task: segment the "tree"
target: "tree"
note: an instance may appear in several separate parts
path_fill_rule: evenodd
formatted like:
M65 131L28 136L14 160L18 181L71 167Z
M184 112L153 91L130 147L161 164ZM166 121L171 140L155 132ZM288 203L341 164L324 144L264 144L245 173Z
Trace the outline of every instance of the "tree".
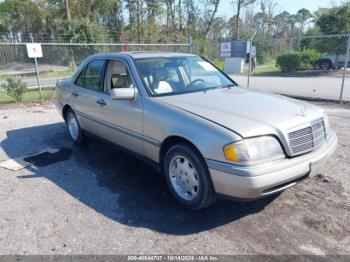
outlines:
M220 0L211 0L211 4L214 5L214 10L213 10L209 20L204 34L206 38L206 36L207 36L210 29L210 27L214 19L215 15L217 11Z
M224 29L225 31L226 24L223 18L221 17L215 17L213 21L210 29L208 34L208 38L212 40L218 41L224 34Z
M302 8L295 14L290 14L285 11L275 15L276 7L276 0L233 0L234 6L234 15L228 19L217 16L220 0L81 0L69 0L69 11L71 19L68 19L66 6L67 0L0 0L0 29L2 39L6 41L30 41L29 35L33 34L34 40L45 41L77 41L88 42L112 40L117 41L125 40L142 42L146 39L153 42L171 41L184 42L189 35L195 40L214 39L218 41L222 38L229 37L237 39L244 38L250 38L258 27L261 38L292 37L307 33L305 27L311 20L312 16L309 10ZM314 15L316 23L308 27L307 29L318 28L319 32L327 34L350 32L349 3L341 6L329 9L321 8ZM259 10L255 10L255 4L259 2Z
M290 16L289 12L285 11L281 13L274 16L273 20L273 24L275 28L275 35L276 37L280 37L287 36L288 32L290 29Z
M332 8L327 11L323 11L321 15L317 18L316 24L320 27L321 32L327 34L333 34L346 33L350 32L350 4L345 4L344 6Z
M124 25L123 12L123 2L120 0L119 1L113 0L106 0L102 1L98 1L98 9L95 15L98 18L92 19L92 22L105 26L106 28L112 36L114 38L117 40L121 40L120 38L124 31L123 30Z
M42 27L41 25L40 36L45 37L44 41L45 40L53 39L58 32L58 31L62 31L63 21L66 19L65 0L49 0L45 1L35 1L41 11L41 19Z
M296 21L300 23L300 34L303 34L304 27L305 25L313 16L309 10L304 8L303 8L299 10L296 15Z
M346 33L350 32L350 7L349 3L339 7L335 7L327 10L319 10L316 20L316 24L321 32L321 33L326 34L339 34ZM338 37L325 38L315 39L304 39L301 43L302 47L307 48L312 48L317 50L322 53L327 52L332 53L338 55L343 55L346 53L348 36L340 36ZM313 33L309 29L309 33Z
M296 29L296 16L295 14L291 14L290 16L289 14L288 20L290 28L290 35L294 35L294 33Z
M129 31L131 37L136 36L137 41L140 42L143 35L144 29L143 22L144 16L143 18L144 10L144 4L143 0L126 0L126 6L128 10L129 22L129 23L126 29Z
M12 33L16 33L20 32L25 33L27 38L29 34L39 32L42 25L41 18L41 13L39 9L37 4L30 0L6 0L0 4L0 12L1 16L0 20L2 23L3 30ZM28 41L28 38L27 39L24 40Z
M148 0L147 2L146 0L147 10L147 17L148 35L149 39L153 39L156 33L157 24L156 23L156 17L160 15L163 11L161 4L159 0Z
M262 18L262 22L261 27L266 27L266 33L269 37L270 36L272 32L273 18L275 11L276 6L277 4L272 0L261 0L260 5Z
M108 37L108 33L107 29L103 25L92 22L87 18L81 18L77 19L75 18L70 21L65 21L66 28L70 28L71 31L64 31L68 33L69 34L63 34L65 40L71 40L74 42L84 42L88 43L105 42Z
M177 0L165 0L167 8L167 25L169 28L169 23L171 23L174 31L178 30L177 29L175 18L176 6L175 1Z
M240 36L239 31L240 23L240 19L241 9L255 3L257 1L255 0L236 0L236 9L235 24L236 39L238 40Z

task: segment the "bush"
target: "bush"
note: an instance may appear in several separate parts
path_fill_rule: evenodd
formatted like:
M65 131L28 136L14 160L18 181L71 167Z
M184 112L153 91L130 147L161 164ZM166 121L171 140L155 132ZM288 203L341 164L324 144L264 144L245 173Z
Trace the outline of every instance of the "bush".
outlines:
M276 48L276 46L275 41L274 43L273 40L260 39L262 40L253 41L256 47L256 54L257 62L260 66L269 62L273 59L275 58L275 56L274 52Z
M26 83L22 82L22 79L18 78L16 78L18 79L9 77L5 80L8 82L4 84L3 83L2 88L4 88L8 96L12 97L13 98L18 102L22 102L24 93L27 91L27 87Z
M313 69L316 63L320 58L321 54L315 50L309 49L305 49L307 50L300 51L286 52L278 56L276 61L276 65L279 66L282 72L289 72L302 71L309 70Z

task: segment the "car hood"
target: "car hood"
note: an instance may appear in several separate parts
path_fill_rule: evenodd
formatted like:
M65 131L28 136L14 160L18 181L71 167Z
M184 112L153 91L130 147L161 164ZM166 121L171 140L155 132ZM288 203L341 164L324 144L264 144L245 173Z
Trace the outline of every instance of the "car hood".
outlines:
M214 89L205 91L174 95L156 97L156 99L175 107L208 120L233 131L244 137L248 137L266 134L279 134L297 126L304 124L323 116L323 109L304 102L278 95L269 94L258 91L253 91L237 87L230 88Z

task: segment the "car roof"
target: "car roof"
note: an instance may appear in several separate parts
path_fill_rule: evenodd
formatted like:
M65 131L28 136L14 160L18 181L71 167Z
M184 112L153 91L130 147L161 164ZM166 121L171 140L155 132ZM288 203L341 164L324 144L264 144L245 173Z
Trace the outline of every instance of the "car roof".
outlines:
M187 57L191 56L192 57L196 57L197 55L192 54L188 53L174 52L165 52L139 51L133 51L129 52L120 52L108 53L104 53L93 55L94 58L113 57L129 56L135 59L148 58L161 58L180 57Z

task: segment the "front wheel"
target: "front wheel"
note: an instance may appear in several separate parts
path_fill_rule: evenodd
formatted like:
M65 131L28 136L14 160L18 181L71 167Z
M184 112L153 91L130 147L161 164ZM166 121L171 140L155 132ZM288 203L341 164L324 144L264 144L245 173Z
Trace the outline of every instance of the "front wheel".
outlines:
M164 171L167 183L173 196L182 204L188 208L193 209L202 209L207 207L215 200L213 187L211 181L208 169L201 155L191 146L186 143L180 143L171 147L166 154L164 164Z
M84 138L83 133L81 129L78 121L76 116L72 110L70 109L66 114L66 118L65 116L67 128L71 138L72 139L74 143L78 145L83 143L84 142Z

